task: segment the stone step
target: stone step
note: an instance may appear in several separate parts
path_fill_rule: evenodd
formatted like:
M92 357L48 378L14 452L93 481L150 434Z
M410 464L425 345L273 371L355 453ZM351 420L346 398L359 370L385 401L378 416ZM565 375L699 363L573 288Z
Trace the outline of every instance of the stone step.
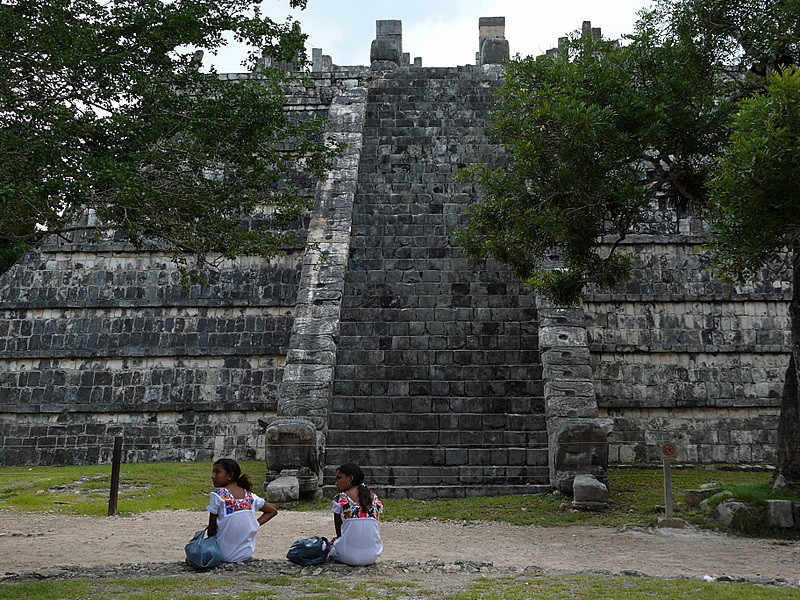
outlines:
M520 485L548 482L547 465L532 464L528 465L436 465L414 466L399 465L387 466L376 466L372 463L362 461L358 463L364 472L368 485L444 485L451 484L455 481L468 485L490 482ZM333 482L338 466L347 462L355 462L354 460L329 462L324 471L326 485Z
M481 108L485 109L489 97L487 94L473 93L467 89L461 89L463 103L452 96L446 97L441 97L434 109L429 109L430 103L428 99L420 97L411 97L400 90L392 90L378 98L374 98L376 101L367 106L366 115L367 120L378 115L406 114L410 117L427 118L434 122L442 120L457 120L461 122L476 114L481 118L486 119L485 112L481 113ZM455 110L448 111L447 108L463 109L464 115L459 115ZM472 121L466 121L468 125Z
M485 496L518 495L538 495L551 493L554 487L544 482L538 483L516 485L500 484L466 486L462 485L454 486L447 485L441 486L401 486L375 485L370 488L381 500L390 499L412 499L423 500L441 498L459 498ZM332 497L337 493L335 487L327 484L323 489L323 496ZM389 506L386 510L392 510Z
M489 447L460 448L424 447L386 447L356 448L349 446L325 446L325 464L334 469L339 465L348 462L354 462L360 465L394 465L390 468L408 467L412 470L419 470L425 467L449 468L449 472L440 476L447 481L460 481L464 474L469 472L461 469L474 468L483 473L487 467L504 470L500 474L494 473L492 477L499 476L502 480L523 473L531 467L548 467L548 451L546 447L520 448L495 446ZM485 476L489 477L488 471Z
M329 423L330 431L343 430L402 430L413 431L436 430L497 431L544 431L546 427L544 415L540 414L456 413L439 414L430 413L331 413Z
M398 350L355 350L344 352L337 375L338 379L345 381L361 380L347 366L368 364L376 369L378 374L396 367L409 367L418 366L418 370L408 373L413 378L423 380L433 376L438 380L463 380L464 373L485 369L477 378L483 381L504 381L510 378L505 374L515 367L533 368L538 360L538 351L534 349L512 349L504 350L496 348L503 343L502 336L475 336L469 341L468 346L484 346L464 349L452 349L444 348L436 350L418 347L414 349ZM517 336L515 340L517 346L536 344L536 339L528 341ZM422 346L430 342L429 338L420 338L414 346ZM509 363L501 362L504 357L510 358Z
M367 413L418 414L433 413L441 415L446 414L505 414L522 415L533 414L540 415L544 413L544 400L542 396L488 396L489 390L477 391L469 396L407 396L407 382L376 382L382 384L384 396L376 396L338 395L334 397L330 413Z
M372 379L384 379L387 374L389 379L398 379L397 374L404 381L424 381L428 380L443 381L462 381L469 379L491 382L513 381L517 379L527 380L541 373L538 350L528 350L506 351L486 349L475 349L455 356L453 350L446 354L438 353L443 357L449 358L451 364L434 364L423 362L431 358L430 350L406 351L396 354L403 359L408 360L410 364L387 364L377 361L357 361L338 363L336 376L339 381L363 381L362 373L350 367L362 367L367 364L373 371ZM494 363L496 354L515 358L510 365ZM394 355L390 353L386 358L391 360ZM455 364L456 359L463 364Z
M342 398L359 400L357 404L375 412L388 412L390 403L393 407L407 398L435 404L434 408L412 409L416 412L446 412L459 410L452 407L456 404L472 404L475 408L465 406L459 412L486 412L485 403L500 400L514 402L520 405L501 412L543 412L541 377L531 373L529 379L505 379L489 380L481 379L478 372L465 371L462 379L434 377L423 379L419 376L381 376L378 367L371 370L371 379L344 379L337 377L334 393ZM352 366L355 373L363 372L364 367ZM340 408L344 412L353 412L346 408ZM401 386L395 382L403 382Z
M358 337L366 345L379 347L368 350L343 351L342 359L344 364L362 364L365 359L375 366L391 366L401 364L434 364L441 367L453 365L457 367L469 366L473 363L467 358L472 350L489 350L500 353L500 359L486 358L490 365L502 365L504 369L522 365L530 367L532 362L523 358L537 359L538 353L519 357L518 352L535 351L538 346L538 336L520 337L520 334L462 333L458 327L464 321L451 321L450 330L438 335L400 335L394 338L374 333ZM410 322L415 324L436 323L434 319ZM487 326L496 322L483 322L476 325L476 329ZM504 357L512 359L510 363L502 362ZM488 379L503 379L496 374Z
M355 429L350 431L330 430L325 441L331 447L341 446L355 448L372 447L379 445L386 447L425 446L456 448L509 447L547 447L547 433L543 429L538 431L503 430L492 431L448 430L359 430Z
M378 467L367 466L362 460L366 483L381 498L443 498L511 494L537 494L551 492L552 488L549 484L549 472L547 465L507 466L488 465L484 466L433 466L411 467L404 466ZM324 472L325 494L331 497L335 492L332 483L335 478L336 467L346 461L329 463Z

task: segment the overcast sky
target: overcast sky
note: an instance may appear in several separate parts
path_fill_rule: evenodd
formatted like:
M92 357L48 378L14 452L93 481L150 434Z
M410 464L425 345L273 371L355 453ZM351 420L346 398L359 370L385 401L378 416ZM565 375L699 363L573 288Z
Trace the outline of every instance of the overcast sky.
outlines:
M651 5L651 0L332 0L309 0L306 11L290 11L286 0L266 0L264 10L273 18L281 21L290 14L297 19L308 36L309 59L312 47L318 47L338 65L369 65L370 44L375 37L375 20L398 19L402 21L404 52L410 53L411 58L421 57L423 66L456 66L474 63L478 45L478 21L480 17L506 17L506 34L512 55L538 55L557 45L558 37L580 28L583 21L591 21L594 27L600 27L605 37L616 38L625 33L630 33L638 11ZM219 72L241 72L242 49L231 47L216 57L207 57L206 61L214 64Z

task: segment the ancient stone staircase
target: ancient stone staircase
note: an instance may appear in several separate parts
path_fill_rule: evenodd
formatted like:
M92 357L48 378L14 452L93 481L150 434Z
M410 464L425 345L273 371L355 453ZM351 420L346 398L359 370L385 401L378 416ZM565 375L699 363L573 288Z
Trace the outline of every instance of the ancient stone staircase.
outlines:
M490 93L497 79L478 67L442 69L403 68L375 79L369 90L351 236L349 268L345 282L331 412L325 450L325 484L330 487L337 465L351 461L363 465L370 484L384 496L425 498L541 491L548 483L547 441L534 296L495 265L465 260L452 236L464 223L465 208L477 198L472 185L454 181L454 174L468 163L496 159L497 147L489 144L485 127Z

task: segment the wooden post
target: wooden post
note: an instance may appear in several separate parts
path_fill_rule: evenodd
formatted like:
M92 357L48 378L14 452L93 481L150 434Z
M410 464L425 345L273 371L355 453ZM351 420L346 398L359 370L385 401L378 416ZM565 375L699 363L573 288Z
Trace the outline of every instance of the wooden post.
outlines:
M676 446L671 443L664 443L661 447L661 453L663 465L664 475L665 507L665 516L667 520L672 519L673 515L672 480L671 479L671 462L676 453Z
M663 460L664 478L665 500L665 515L667 519L672 519L673 515L672 481L671 480L671 459L665 458Z
M112 463L112 469L109 500L108 507L108 516L114 516L116 513L118 496L122 446L123 439L122 436L116 436L114 440L114 445Z
M658 527L680 528L681 529L685 527L685 520L673 517L673 501L672 492L671 461L676 457L677 446L673 443L664 443L661 447L661 454L663 462L664 476L665 508L665 517L658 520Z

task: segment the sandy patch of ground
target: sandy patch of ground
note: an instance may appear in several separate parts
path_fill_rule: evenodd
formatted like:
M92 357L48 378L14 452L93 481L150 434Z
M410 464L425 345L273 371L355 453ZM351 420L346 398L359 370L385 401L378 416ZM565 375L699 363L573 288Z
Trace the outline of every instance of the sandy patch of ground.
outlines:
M794 585L800 585L800 542L741 538L714 533L689 530L587 527L546 528L495 523L462 524L428 521L407 523L384 522L382 528L385 550L380 563L434 560L452 564L461 561L488 562L497 567L527 568L536 567L549 571L604 571L614 573L637 572L655 576L701 578L705 576L753 579L784 579ZM139 515L108 517L76 517L35 513L0 512L0 574L42 570L58 565L90 566L183 561L183 547L195 531L203 528L208 514L197 511L159 511ZM311 535L333 536L332 516L328 511L293 512L283 511L259 532L255 559L282 560L293 540Z

